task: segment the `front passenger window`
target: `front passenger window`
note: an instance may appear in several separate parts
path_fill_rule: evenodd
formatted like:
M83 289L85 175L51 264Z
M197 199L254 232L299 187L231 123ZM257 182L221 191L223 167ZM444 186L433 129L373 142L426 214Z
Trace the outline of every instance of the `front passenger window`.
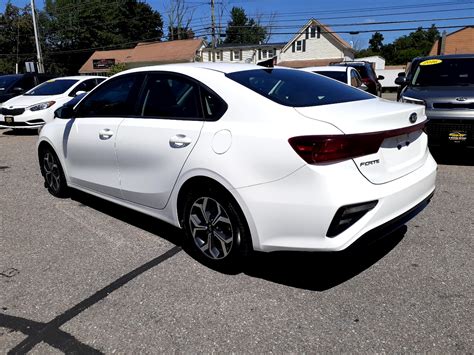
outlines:
M82 101L78 108L77 117L107 117L116 116L121 117L135 115L135 105L137 98L142 76L141 74L130 74L120 76L110 80L88 96Z

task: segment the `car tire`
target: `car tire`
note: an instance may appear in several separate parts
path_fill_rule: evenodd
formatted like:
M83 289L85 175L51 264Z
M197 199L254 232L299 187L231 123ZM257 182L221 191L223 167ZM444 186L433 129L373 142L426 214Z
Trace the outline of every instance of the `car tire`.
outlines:
M192 254L204 264L220 271L233 271L240 266L242 262L252 252L250 232L244 216L236 201L224 189L209 186L203 188L190 190L185 200L183 211L182 225L185 231L187 244Z
M67 197L69 192L66 179L60 162L58 157L52 148L46 147L41 150L40 159L40 163L41 171L45 181L45 186L52 195L56 197Z

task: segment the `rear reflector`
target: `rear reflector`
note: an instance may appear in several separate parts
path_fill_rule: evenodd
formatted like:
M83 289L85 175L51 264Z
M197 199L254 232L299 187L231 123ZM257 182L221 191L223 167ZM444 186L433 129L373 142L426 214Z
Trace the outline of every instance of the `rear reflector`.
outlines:
M427 121L425 121L419 124L394 130L357 134L348 134L319 136L315 135L311 136L301 136L290 138L289 143L298 155L309 164L318 164L349 159L376 153L385 139L417 131L423 130Z
M377 205L378 201L372 201L368 202L350 205L344 206L338 209L333 219L327 232L327 237L334 237L346 230L364 216L367 212L371 210Z

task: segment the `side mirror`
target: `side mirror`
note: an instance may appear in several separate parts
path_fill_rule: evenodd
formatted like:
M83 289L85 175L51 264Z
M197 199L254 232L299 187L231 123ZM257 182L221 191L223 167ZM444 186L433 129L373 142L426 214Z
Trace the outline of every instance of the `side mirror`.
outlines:
M18 94L22 94L26 91L23 88L19 87L15 87L11 90L15 93Z
M379 80L383 80L386 78L384 76L380 75L376 78Z
M396 75L399 77L405 77L406 75L406 73L404 72L400 72Z
M368 90L368 86L366 84L362 83L358 88L361 90L366 91Z
M395 84L398 85L402 86L406 84L406 77L404 76L398 76L395 80Z
M76 96L82 95L88 93L85 91L78 91L75 93L75 97Z
M69 106L62 106L55 111L54 114L55 117L61 119L70 119L74 117L74 112L73 107Z

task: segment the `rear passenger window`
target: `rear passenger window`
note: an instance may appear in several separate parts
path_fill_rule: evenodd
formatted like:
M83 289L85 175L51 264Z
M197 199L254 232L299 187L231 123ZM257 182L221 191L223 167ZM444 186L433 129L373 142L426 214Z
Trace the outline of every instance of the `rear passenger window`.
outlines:
M226 111L228 106L221 98L207 90L201 87L203 105L204 111L204 116L207 120L211 121L215 121L219 119Z
M143 117L177 119L202 119L202 111L199 98L199 88L195 83L183 77L159 73L149 75L144 89L140 103L140 115Z

